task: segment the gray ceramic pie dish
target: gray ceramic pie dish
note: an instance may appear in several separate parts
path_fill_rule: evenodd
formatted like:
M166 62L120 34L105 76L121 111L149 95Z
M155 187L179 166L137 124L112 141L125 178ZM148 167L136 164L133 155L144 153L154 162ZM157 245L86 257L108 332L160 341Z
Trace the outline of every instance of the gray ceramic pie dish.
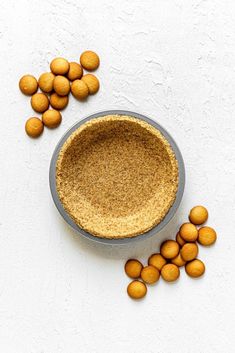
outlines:
M117 110L110 110L96 113L89 116L74 124L62 137L56 147L51 160L49 174L49 180L52 197L55 204L60 214L69 225L80 234L89 239L100 243L109 244L124 244L149 238L157 233L165 227L175 214L180 204L183 195L185 184L185 171L184 162L180 151L175 141L163 127L151 119L143 115L131 111ZM59 153L63 145L70 135L80 126L84 123L92 119L106 115L125 115L132 116L145 121L159 130L170 144L178 162L179 172L179 183L175 201L162 221L150 230L143 234L134 237L114 239L97 237L85 231L76 224L65 211L57 193L56 186L56 165Z

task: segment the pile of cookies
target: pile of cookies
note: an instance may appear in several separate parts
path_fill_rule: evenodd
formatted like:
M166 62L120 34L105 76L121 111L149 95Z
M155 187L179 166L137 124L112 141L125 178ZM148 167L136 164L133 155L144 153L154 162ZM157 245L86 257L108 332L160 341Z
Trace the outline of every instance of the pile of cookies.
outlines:
M84 51L80 57L80 64L76 62L69 62L63 58L55 58L50 64L50 72L42 73L38 80L33 75L24 75L19 82L19 87L22 93L31 97L31 105L35 112L42 114L42 120L37 117L32 117L28 119L25 125L26 133L31 137L37 137L41 135L45 126L49 128L56 128L61 123L62 117L60 111L66 107L68 103L70 90L76 99L83 100L87 98L89 94L91 95L96 93L99 89L99 81L95 75L91 74L87 74L83 75L83 70L92 71L98 68L100 62L99 57L94 51ZM41 92L37 93L39 87ZM53 109L49 109L50 105Z
M160 248L160 253L156 253L151 255L148 260L148 265L144 267L141 262L135 259L128 260L125 265L125 272L129 277L135 279L127 286L127 292L130 297L134 299L139 299L144 297L147 292L146 284L154 284L160 279L160 275L166 282L174 282L180 277L180 267L185 266L186 273L191 277L196 278L202 276L205 271L205 266L203 262L197 258L199 249L197 243L204 246L210 246L216 241L217 235L213 228L206 226L200 227L198 230L197 226L199 226L206 222L208 218L208 212L206 208L202 206L196 206L190 210L189 219L190 222L182 224L176 236L176 240L167 240L163 242Z

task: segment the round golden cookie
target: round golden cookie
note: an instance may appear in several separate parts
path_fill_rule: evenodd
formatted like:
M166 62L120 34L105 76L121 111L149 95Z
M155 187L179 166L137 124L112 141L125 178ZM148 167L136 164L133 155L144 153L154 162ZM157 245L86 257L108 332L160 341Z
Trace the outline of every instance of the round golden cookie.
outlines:
M50 64L50 68L52 72L56 75L66 75L69 70L69 63L66 59L59 57L54 59L53 59L51 63Z
M82 100L86 99L89 93L88 87L86 83L84 81L80 80L76 80L72 82L71 87L71 91L74 97L78 99L78 100Z
M206 226L199 228L198 242L202 245L206 246L210 246L210 245L214 244L217 238L217 236L216 232L213 228Z
M180 246L181 247L186 243L184 239L181 237L179 231L176 236L176 240L177 242Z
M38 87L38 83L35 77L31 75L25 75L20 79L19 83L19 87L22 93L26 95L32 95L37 91Z
M145 267L144 267L141 272L141 278L144 282L148 284L152 284L158 281L160 277L160 273L158 269L155 267L150 265Z
M160 271L161 271L162 267L167 263L166 259L159 253L155 253L157 254L153 254L149 257L148 261L148 265L151 265L155 267Z
M185 265L185 270L188 275L195 278L199 277L203 275L205 271L205 267L204 263L200 260L198 259L196 259L190 262Z
M56 93L52 93L50 97L50 105L55 109L60 110L64 109L67 105L69 100L69 97L67 96L60 96Z
M91 71L92 71L98 68L100 62L99 57L95 52L91 51L86 51L82 53L80 57L80 62L81 64L86 70Z
M190 212L189 217L190 222L196 225L200 225L206 222L208 218L208 213L207 209L203 206L196 206L192 208Z
M99 81L96 76L95 76L92 74L87 74L82 77L82 81L83 81L87 84L89 92L89 94L92 94L90 95L97 93L97 92L99 89Z
M42 91L48 93L52 91L53 89L53 84L55 76L54 74L50 72L46 72L46 73L41 74L38 81L39 86Z
M73 80L80 79L82 77L83 73L83 69L81 65L75 62L70 62L69 66L69 70L67 74L67 76L70 81L75 81Z
M198 247L196 243L186 243L182 248L180 252L181 255L184 261L185 259L186 263L187 261L191 261L195 259L197 257L198 253Z
M139 299L143 298L146 294L147 293L147 289L146 285L142 282L137 280L134 280L128 285L127 290L128 295L133 299Z
M186 262L182 257L180 252L176 257L171 260L171 264L172 263L178 266L179 267L183 266L187 263Z
M179 267L174 264L168 264L164 265L161 271L161 275L164 280L168 282L172 282L177 280L179 278L180 274Z
M140 277L141 271L143 267L143 266L140 261L139 261L135 259L131 259L127 261L125 265L125 271L128 276L135 279Z
M56 93L61 96L67 96L69 94L70 90L70 85L69 81L66 77L59 75L57 76L56 76L53 83L53 87Z
M26 121L25 128L26 133L31 137L35 138L40 136L42 134L44 127L42 122L39 118L35 117L31 117Z
M34 110L39 113L42 113L48 109L49 105L49 100L47 96L43 93L35 93L31 98L31 105Z
M161 255L166 259L171 259L175 258L178 254L180 249L179 246L179 245L176 241L172 240L167 240L161 244L160 251Z
M49 128L55 128L60 125L62 118L62 117L59 111L50 109L46 111L45 111L42 116L42 120L45 126L47 126Z
M191 223L185 223L180 227L180 231L179 232L181 237L187 242L195 242L197 239L198 235L198 231L195 225Z

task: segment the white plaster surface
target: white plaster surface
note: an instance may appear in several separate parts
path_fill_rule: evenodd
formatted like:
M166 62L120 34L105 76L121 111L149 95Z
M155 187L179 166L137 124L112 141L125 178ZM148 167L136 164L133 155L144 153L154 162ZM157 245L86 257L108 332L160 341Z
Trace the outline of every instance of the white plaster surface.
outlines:
M0 353L9 353L222 353L235 353L235 260L235 235L234 231L235 207L235 2L231 0L172 0L100 1L70 0L53 1L2 0L0 10L1 93L0 182ZM71 125L88 114L104 109L127 109L147 114L166 127L180 145L186 164L187 182L183 202L173 221L159 234L147 241L123 246L104 246L91 243L77 235L63 221L55 208L50 195L48 181L49 162L57 141ZM92 48L100 54L101 64L97 74L101 82L100 92L85 103L80 103L71 97L69 106L63 113L63 124L54 131L45 130L41 139L31 140L24 133L24 121L34 114L27 98L18 91L18 79L27 72L37 76L48 69L49 62L56 56L63 56L71 60L78 60L80 52ZM186 220L189 209L196 204L205 204L210 212L209 224L219 232L216 245L208 249L200 248L200 258L206 262L206 275L198 280L191 280L182 269L180 281L171 285L161 281L149 290L146 298L140 302L131 301L126 294L126 287L129 282L122 269L127 258L136 257L145 261L151 253L157 251L162 239L173 238L180 223Z

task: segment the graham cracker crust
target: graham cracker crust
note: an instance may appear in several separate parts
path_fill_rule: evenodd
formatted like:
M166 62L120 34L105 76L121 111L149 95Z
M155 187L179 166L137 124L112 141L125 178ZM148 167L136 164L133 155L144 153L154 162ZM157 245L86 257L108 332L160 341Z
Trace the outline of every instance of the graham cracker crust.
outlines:
M174 202L178 187L178 164L171 146L159 130L144 121L131 116L115 115L109 115L93 119L85 123L72 133L61 149L58 157L56 169L56 180L57 192L65 210L78 226L95 236L105 238L120 238L133 237L146 232L161 222Z

